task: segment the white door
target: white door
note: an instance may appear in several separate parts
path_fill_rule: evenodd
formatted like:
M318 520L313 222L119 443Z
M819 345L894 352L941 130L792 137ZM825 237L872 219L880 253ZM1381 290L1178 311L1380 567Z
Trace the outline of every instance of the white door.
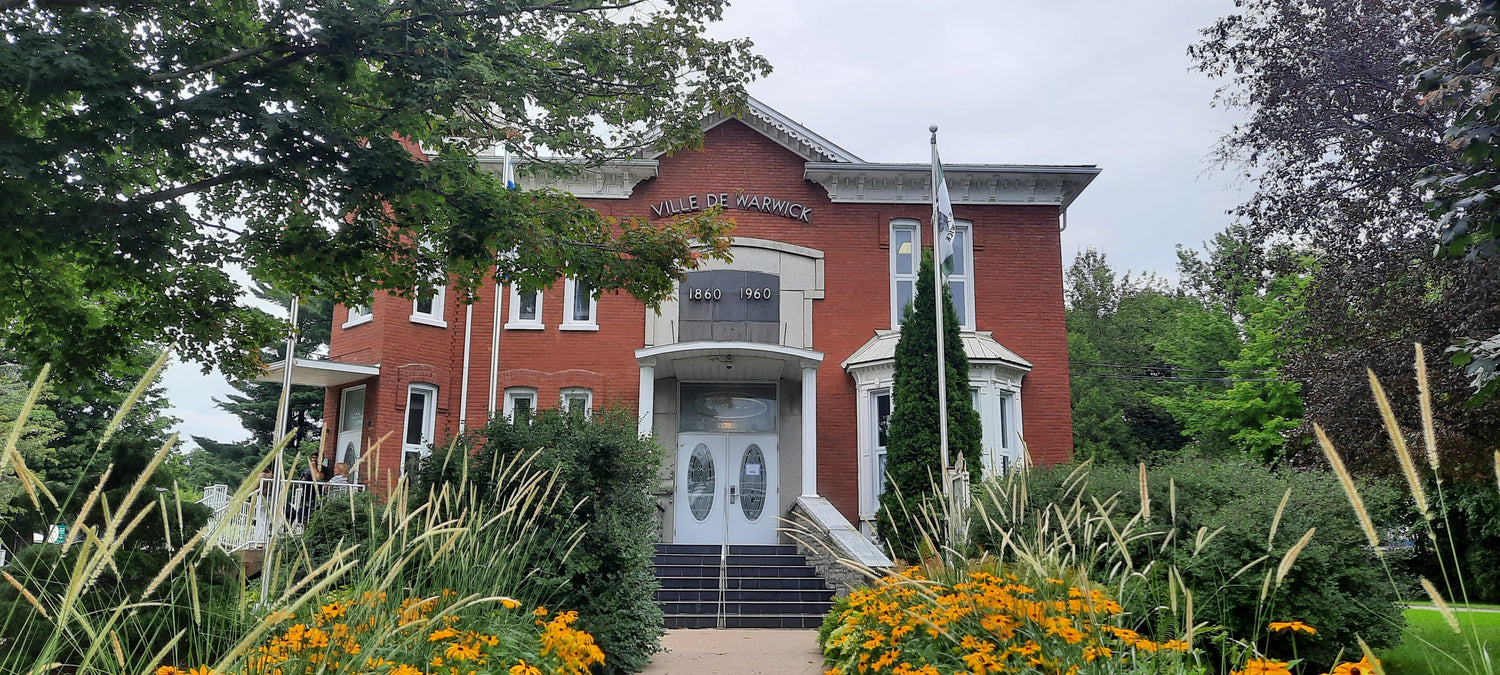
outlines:
M778 540L776 530L780 513L776 469L776 436L681 433L679 438L673 542L711 544L775 544Z
M349 480L357 483L364 422L366 388L362 385L344 389L341 393L341 400L339 408L339 422L335 460L346 464L350 473ZM323 477L327 480L332 475Z

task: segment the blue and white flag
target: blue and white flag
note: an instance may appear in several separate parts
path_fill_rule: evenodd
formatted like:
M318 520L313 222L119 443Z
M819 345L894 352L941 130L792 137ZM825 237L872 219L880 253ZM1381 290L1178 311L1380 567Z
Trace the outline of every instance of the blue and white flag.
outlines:
M505 151L505 155L502 178L507 189L516 189L514 166L512 158L507 147Z
M937 232L937 255L944 277L952 273L954 266L954 247L955 233L953 211L935 140L932 146L932 159L934 187L934 215Z

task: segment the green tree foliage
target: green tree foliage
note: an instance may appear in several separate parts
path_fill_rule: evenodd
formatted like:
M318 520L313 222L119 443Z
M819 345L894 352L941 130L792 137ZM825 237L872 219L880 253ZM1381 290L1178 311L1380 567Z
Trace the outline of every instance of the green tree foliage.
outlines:
M62 433L61 425L53 411L48 408L46 399L34 403L26 419L21 433L17 440L16 450L28 467L36 471L49 464L54 451L53 444ZM22 409L30 395L31 385L21 378L20 368L12 365L0 365L0 443L4 443L13 434ZM22 507L12 504L23 499L23 486L12 470L0 474L0 521L9 513L20 511ZM45 479L45 473L39 473L38 477Z
M1428 211L1437 220L1439 236L1435 246L1437 255L1472 260L1493 259L1500 250L1500 179L1495 175L1497 143L1492 135L1500 115L1491 102L1495 85L1500 82L1496 42L1500 35L1500 3L1484 0L1476 3L1444 5L1437 14L1448 21L1438 33L1438 41L1447 51L1437 56L1417 77L1417 88L1425 94L1424 101L1434 107L1457 112L1441 138L1459 153L1455 161L1431 166L1417 185L1431 190ZM1477 337L1465 337L1452 349L1454 360L1470 377L1475 394L1470 403L1476 406L1494 398L1500 390L1500 327L1475 325Z
M274 428L281 392L281 383L243 380L232 383L238 393L226 395L225 400L218 402L219 407L239 418L243 427L251 433L251 441L265 452L276 443ZM288 447L297 448L308 442L317 442L320 437L325 388L301 385L294 385L289 406L288 433L294 435ZM297 355L305 358L329 346L333 322L333 302L325 298L303 298L299 301ZM292 294L273 290L263 284L258 284L251 292L258 298L289 309ZM284 357L285 341L278 341L261 349L261 359L267 363L281 361Z
M562 192L506 190L474 157L502 141L522 157L567 156L592 164L651 148L677 149L701 141L701 117L741 105L746 82L770 70L747 41L707 38L705 25L721 16L724 0L533 2L478 0L307 2L242 1L101 3L0 1L0 224L0 340L26 364L56 363L67 381L100 370L143 341L169 340L188 358L213 362L229 375L249 375L258 365L257 350L276 336L276 323L239 302L240 289L224 269L238 264L280 289L355 305L377 288L407 293L454 273L461 292L470 293L500 262L500 277L542 286L567 273L602 291L625 291L652 304L670 295L680 271L696 264L695 242L707 242L709 256L727 256L727 224L711 212L673 222L614 221ZM548 169L563 172L580 164L561 162Z
M1393 385L1389 393L1404 427L1418 425L1410 346L1415 342L1443 348L1463 338L1491 336L1500 324L1500 307L1492 296L1500 275L1500 258L1466 260L1431 256L1443 241L1424 201L1433 186L1416 184L1423 173L1458 176L1469 170L1443 133L1466 100L1477 104L1486 90L1476 87L1468 100L1457 86L1458 101L1432 97L1424 104L1413 85L1420 64L1438 62L1455 44L1433 39L1446 27L1439 0L1394 4L1336 0L1248 0L1202 31L1203 39L1188 50L1199 70L1224 82L1218 103L1242 109L1247 117L1222 138L1214 159L1253 180L1254 194L1233 213L1261 251L1292 242L1313 259L1310 266L1294 258L1267 258L1271 274L1308 274L1298 338L1283 354L1286 376L1301 382L1307 421L1320 423L1346 453L1354 470L1393 471L1394 463L1368 388L1366 368ZM1497 407L1465 408L1471 378L1458 369L1433 369L1431 374L1447 467L1470 466L1486 460L1500 429ZM1322 464L1319 452L1292 453L1298 463ZM1485 78L1483 57L1476 57L1476 84ZM1436 85L1446 66L1424 76ZM1456 179L1456 190L1479 189Z
M943 485L938 398L936 314L934 269L930 251L924 251L914 300L907 308L895 354L891 415L889 425L885 488L877 515L877 532L895 555L912 561L919 556L918 543L923 527L918 520L923 509L934 505ZM950 463L955 464L962 456L974 482L979 480L982 467L982 429L978 413L974 410L969 385L969 366L960 338L960 328L948 285L943 285L944 350Z
M605 408L587 415L549 410L512 422L498 417L483 430L478 449L466 458L467 444L453 444L447 452L435 452L421 463L412 498L420 500L465 476L480 498L502 506L511 495L501 494L488 482L492 467L535 456L534 467L545 471L558 470L563 492L548 521L536 526L566 533L583 526L583 538L564 563L552 569L537 570L532 578L533 600L580 613L578 626L592 634L607 656L605 670L611 673L640 672L660 648L662 615L653 595L657 587L652 559L659 532L656 500L651 494L664 453L654 440L641 437L632 410Z
M1072 376L1072 391L1075 449L1079 456L1134 461L1179 451L1189 442L1183 423L1171 411L1177 404L1190 406L1223 390L1219 371L1239 350L1239 334L1229 315L1169 287L1158 277L1118 277L1102 253L1090 249L1080 252L1066 274L1067 325Z

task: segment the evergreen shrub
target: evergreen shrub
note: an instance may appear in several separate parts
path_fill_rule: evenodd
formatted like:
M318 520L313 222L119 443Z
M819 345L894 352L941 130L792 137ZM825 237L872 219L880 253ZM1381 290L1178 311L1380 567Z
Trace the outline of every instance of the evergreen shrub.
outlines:
M943 511L931 503L941 493L942 475L938 398L936 316L934 304L934 268L929 250L923 256L915 297L906 314L894 358L894 378L887 450L886 485L877 514L877 532L895 557L916 561L923 553L918 544L922 530L935 535L919 514ZM965 460L972 481L978 482L982 468L982 427L978 413L974 410L969 385L969 368L960 337L960 328L949 288L945 284L943 292L947 404L949 424L949 462L955 466L960 455Z

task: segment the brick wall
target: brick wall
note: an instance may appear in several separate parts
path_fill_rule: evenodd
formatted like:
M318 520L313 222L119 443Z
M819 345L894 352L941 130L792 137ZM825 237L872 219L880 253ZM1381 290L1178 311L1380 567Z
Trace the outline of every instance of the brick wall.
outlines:
M767 213L728 210L725 214L736 223L735 235L776 240L824 251L827 297L814 302L814 348L826 355L818 376L819 491L852 521L857 520L858 484L854 382L837 365L883 328L890 328L888 222L899 217L923 222L923 241L930 245L930 204L831 204L821 186L803 179L804 159L733 119L707 132L703 149L661 157L658 177L639 184L630 200L591 200L606 215L652 216L651 205L690 195L744 191L812 206L811 224ZM997 340L1036 365L1023 383L1024 438L1035 458L1047 464L1068 458L1072 439L1062 292L1062 265L1057 206L986 206L957 204L955 217L973 221L977 329L993 331ZM598 300L598 331L561 331L563 285L560 281L543 295L543 331L501 330L497 412L506 386L535 387L541 407L556 406L561 387L584 386L594 390L595 404L636 405L640 375L632 352L643 344L646 307L628 295L606 295ZM381 467L398 467L406 384L423 380L439 386L437 437L444 440L457 432L465 309L449 294L445 330L410 323L411 301L384 295L375 302L375 322L341 331L344 309L337 309L331 355L338 360L382 364L377 407L368 407L367 440L394 431L381 454ZM495 288L491 283L474 306L468 413L470 424L481 425L487 414ZM337 391L328 393L330 430L337 424Z

